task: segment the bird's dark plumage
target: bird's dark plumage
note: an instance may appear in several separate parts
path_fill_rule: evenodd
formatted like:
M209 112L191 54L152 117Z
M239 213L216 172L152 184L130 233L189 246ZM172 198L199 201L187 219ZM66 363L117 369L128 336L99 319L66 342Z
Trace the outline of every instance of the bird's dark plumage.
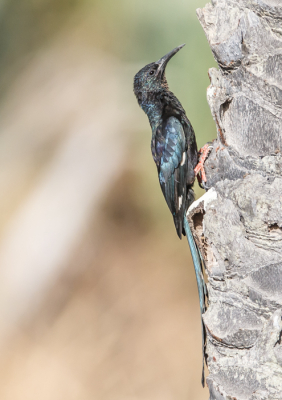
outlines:
M205 312L205 288L202 276L202 267L199 253L194 241L186 216L187 211L194 199L194 193L192 188L195 178L194 169L197 165L198 157L195 134L191 124L180 102L169 89L165 75L165 69L168 62L184 45L180 45L156 62L148 64L137 73L134 78L134 92L141 107L148 116L152 131L151 151L157 167L159 180L164 197L172 214L177 233L180 238L186 234L190 248L196 273L200 301L201 313ZM203 339L204 337L204 326L203 328Z
M186 233L183 228L183 218L189 206L194 200L194 196L192 188L195 178L194 169L197 164L197 146L194 131L180 102L171 91L169 91L165 75L165 67L170 59L183 45L172 51L158 61L147 65L137 73L134 79L134 91L139 104L148 116L152 130L152 135L151 148L153 157L157 167L160 185L169 208L173 216L175 226L179 237Z

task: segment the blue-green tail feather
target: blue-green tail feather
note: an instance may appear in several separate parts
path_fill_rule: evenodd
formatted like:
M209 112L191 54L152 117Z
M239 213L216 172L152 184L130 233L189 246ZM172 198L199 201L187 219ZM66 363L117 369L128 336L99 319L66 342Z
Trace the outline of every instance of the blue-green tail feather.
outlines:
M202 381L203 388L205 384L204 366L205 354L205 329L203 321L202 316L206 309L205 302L206 289L205 284L202 273L202 266L201 257L199 253L198 247L197 247L192 234L189 224L185 214L183 223L186 235L190 249L193 261L196 277L198 289L200 303L202 331L202 346L203 358Z

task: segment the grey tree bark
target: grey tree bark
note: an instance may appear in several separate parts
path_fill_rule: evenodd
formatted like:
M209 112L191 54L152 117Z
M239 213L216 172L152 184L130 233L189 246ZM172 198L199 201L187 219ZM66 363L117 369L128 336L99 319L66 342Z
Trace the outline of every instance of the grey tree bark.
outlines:
M211 84L208 89L208 100L218 133L205 167L207 174L209 191L190 207L188 219L198 245L205 260L208 279L209 306L204 318L207 334L207 361L209 372L207 380L211 400L235 399L244 400L282 399L282 181L282 159L281 155L282 121L282 0L214 0L197 13L220 70L213 68L209 71Z

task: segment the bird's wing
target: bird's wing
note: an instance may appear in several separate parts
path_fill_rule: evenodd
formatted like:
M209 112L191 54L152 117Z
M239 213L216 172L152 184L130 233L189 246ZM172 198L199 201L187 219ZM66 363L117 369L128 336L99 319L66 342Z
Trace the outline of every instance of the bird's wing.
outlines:
M157 152L160 156L160 161L158 166L159 178L160 184L166 201L173 216L177 232L180 238L182 234L183 220L187 199L187 174L188 170L187 149L187 144L183 128L179 120L174 117L169 117L164 123L162 127L162 133L160 142L157 139L156 148Z
M163 114L168 118L172 116L179 120L183 128L187 147L186 149L187 153L188 164L187 179L187 184L191 186L193 185L195 179L194 168L196 167L198 160L198 155L196 139L194 131L192 126L189 120L186 115L185 111L182 106L178 99L175 97L173 93L169 91L161 92L160 101L163 105Z

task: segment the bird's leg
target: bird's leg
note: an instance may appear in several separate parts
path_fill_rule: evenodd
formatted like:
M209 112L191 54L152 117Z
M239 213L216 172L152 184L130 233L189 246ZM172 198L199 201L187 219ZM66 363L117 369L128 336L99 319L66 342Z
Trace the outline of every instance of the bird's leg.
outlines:
M197 165L194 170L194 172L197 177L200 184L203 182L205 183L207 180L204 168L204 163L207 158L209 153L211 149L211 146L208 144L204 145L199 151L199 154L201 154L199 161ZM201 172L201 176L199 179L198 175L200 171Z

